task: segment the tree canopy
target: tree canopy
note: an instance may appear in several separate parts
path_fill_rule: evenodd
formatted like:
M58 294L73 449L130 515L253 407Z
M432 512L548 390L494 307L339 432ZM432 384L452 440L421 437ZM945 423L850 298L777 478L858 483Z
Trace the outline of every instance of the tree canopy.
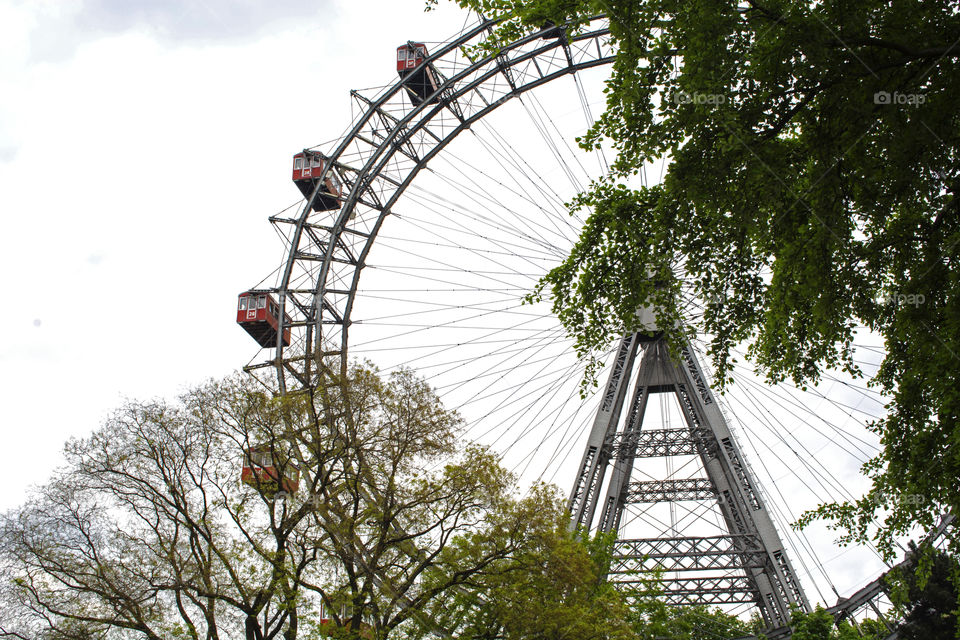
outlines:
M898 637L907 640L922 640L928 638L944 638L960 634L960 627L957 623L958 603L958 578L960 574L960 564L954 556L939 549L931 548L922 549L911 543L905 562L888 573L884 579L895 600L905 611L903 619L898 628Z
M128 402L91 436L66 445L66 465L23 506L0 519L0 557L5 582L0 586L0 636L52 640L110 638L243 638L251 640L335 637L377 640L422 629L433 637L452 637L450 630L425 613L454 596L477 607L483 602L475 586L494 580L499 573L522 574L533 549L552 539L556 548L580 545L561 525L563 509L554 489L538 485L521 496L512 477L486 449L458 441L459 416L443 408L430 388L406 370L384 378L367 366L355 366L347 380L308 394L278 399L261 392L247 377L216 381L187 392L177 401Z
M457 640L561 640L567 638L590 640L632 640L636 638L624 600L613 584L605 580L609 558L610 540L603 536L582 539L569 529L569 517L559 503L552 528L545 528L512 558L471 580L472 590L452 590L431 609L430 614L441 625L452 630ZM429 629L423 629L414 638L427 638Z
M636 309L650 305L674 339L685 329L709 336L709 352L721 385L728 384L739 347L769 380L812 384L830 367L865 377L891 399L885 416L871 425L882 441L882 453L865 467L875 486L861 501L824 506L815 516L833 519L847 541L874 539L891 555L893 537L915 526L932 527L942 512L960 507L955 485L960 473L960 322L960 219L957 196L960 185L960 5L954 0L866 0L861 2L769 0L455 0L461 5L502 20L498 38L507 39L553 22L574 33L591 15L606 14L617 53L606 89L606 110L579 142L585 149L609 144L618 153L610 172L573 200L569 207L589 213L581 235L568 257L542 280L534 296L548 296L582 355L594 357L625 332L636 329ZM861 368L853 341L868 331L883 338L886 353L878 369ZM657 184L638 185L638 173L663 162L663 180ZM691 297L698 300L698 325L692 326L683 306Z

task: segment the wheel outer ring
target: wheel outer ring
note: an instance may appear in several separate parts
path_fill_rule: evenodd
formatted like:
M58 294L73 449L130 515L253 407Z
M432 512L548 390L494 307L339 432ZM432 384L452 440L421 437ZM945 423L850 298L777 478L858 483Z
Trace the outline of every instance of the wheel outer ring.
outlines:
M460 133L510 99L560 77L582 70L611 63L614 55L605 18L599 17L590 22L587 29L574 36L545 40L543 46L528 48L529 44L541 41L542 32L529 35L504 46L497 55L486 56L444 81L438 91L442 98L438 104L423 103L397 119L382 107L406 91L404 78L398 81L372 101L353 93L356 99L368 106L330 156L330 161L311 198L305 202L295 223L280 285L277 289L280 325L274 358L260 366L272 366L276 373L276 393L285 394L316 386L329 356L337 356L339 373L345 373L348 362L348 331L353 304L365 259L393 205L424 166ZM319 196L321 186L335 166L340 167L340 158L362 139L364 131L376 114L387 115L394 125L375 147L363 140L370 153L359 170L333 224L326 230L326 247L313 289L307 321L298 325L305 327L304 354L287 358L282 340L288 300L296 299L292 284L294 269L303 259L300 249L306 231L311 234L312 204ZM343 236L357 234L349 225L362 195L373 190L376 180L384 180L385 167L400 154L408 158L403 149L418 135L435 141L433 146L410 166L401 180L388 179L396 188L379 208L379 214L366 234L366 240L358 255L353 257L353 270L342 311L338 315L336 297L345 293L330 286L332 265L337 261L338 248L347 246ZM460 124L438 137L428 126L460 105L458 99L475 92L484 104L465 117L455 112ZM485 31L490 31L496 22L486 20L440 48L428 57L426 64L431 64L463 48ZM480 92L486 83L505 76L510 89L490 101ZM533 66L538 72L523 83L514 82L512 70L522 65ZM566 65L556 65L557 49L562 50ZM293 362L304 362L302 371L295 370ZM550 71L544 74L538 61L549 67Z

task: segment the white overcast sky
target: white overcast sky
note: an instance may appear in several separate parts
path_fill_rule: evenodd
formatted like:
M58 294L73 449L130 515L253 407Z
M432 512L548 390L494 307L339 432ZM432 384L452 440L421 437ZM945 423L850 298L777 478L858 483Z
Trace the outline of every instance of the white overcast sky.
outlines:
M395 76L395 48L406 40L440 41L459 31L466 16L450 2L427 14L422 0L245 0L80 0L72 2L0 0L0 266L7 282L0 315L0 389L4 462L0 467L0 510L19 504L29 485L42 482L59 461L64 440L90 433L124 398L170 397L188 385L235 371L250 359L255 346L235 322L236 294L260 281L280 262L283 249L266 218L300 198L290 179L291 156L300 149L338 137L350 121L349 90L389 83Z

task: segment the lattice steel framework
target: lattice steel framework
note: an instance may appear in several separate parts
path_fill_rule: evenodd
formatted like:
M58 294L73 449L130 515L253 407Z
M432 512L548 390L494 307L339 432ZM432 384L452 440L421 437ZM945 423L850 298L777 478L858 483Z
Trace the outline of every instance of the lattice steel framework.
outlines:
M673 358L663 336L639 332L625 337L619 346L569 500L573 526L621 534L627 508L640 506L639 517L652 504L696 502L714 504L727 533L707 536L677 535L675 528L653 538L617 539L609 577L626 586L638 582L654 570L662 572L661 587L668 602L675 604L756 604L768 625L774 628L788 623L792 605L807 610L809 605L752 475L690 347L683 348L678 359ZM683 457L699 459L699 476L637 480L633 478L639 459ZM665 393L674 393L687 428L642 430L650 396ZM688 473L691 465L685 462L679 468ZM632 394L626 393L633 379Z
M385 220L392 214L392 208L420 171L448 144L462 132L512 98L551 81L582 70L610 63L614 55L605 18L597 18L572 35L552 28L505 45L494 55L481 55L476 48L496 23L484 20L435 49L426 60L442 83L438 90L439 102L411 106L403 80L377 93L351 92L359 116L335 148L324 153L332 160L327 171L335 172L346 193L340 210L315 212L311 209L327 173L318 180L317 190L294 217L281 215L270 218L286 239L287 255L278 287L270 289L291 321L282 324L291 331L291 343L286 347L278 330L277 345L244 369L281 394L311 388L325 380L317 368L347 366L348 334L359 281L369 253Z

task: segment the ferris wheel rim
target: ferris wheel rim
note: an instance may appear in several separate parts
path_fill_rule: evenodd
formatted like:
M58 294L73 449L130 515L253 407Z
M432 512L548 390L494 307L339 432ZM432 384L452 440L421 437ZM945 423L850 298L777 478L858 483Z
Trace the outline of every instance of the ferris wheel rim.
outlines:
M360 170L329 229L326 249L315 283L311 304L312 324L305 325L304 352L300 357L285 358L288 348L280 338L284 325L279 332L274 356L268 364L276 370L278 393L283 394L295 390L287 383L292 377L305 389L314 384L310 363L334 355L339 361L340 370L345 372L349 359L348 329L365 259L393 205L427 163L463 132L513 98L562 77L587 69L610 64L614 59L612 47L600 41L610 35L604 16L596 16L580 33L544 38L556 28L526 35L502 46L497 53L485 55L443 82L435 94L443 97L438 104L423 103L408 109L376 146ZM456 113L460 123L436 140L436 144L410 167L390 198L384 203L356 261L341 314L334 313L326 298L331 289L327 282L337 247L345 233L354 233L347 226L363 195L397 153L403 153L403 144L415 134L426 130L433 121L453 109L456 99L473 92L498 75L506 78L511 90L466 117ZM329 163L311 198L306 199L296 220L280 283L276 290L281 311L280 320L283 326L291 290L291 277L298 260L298 252L323 181L334 167L341 166L340 159L369 123L393 97L406 95L407 77L396 81L372 100L364 99L368 106L329 156ZM525 83L515 83L509 74L518 66L561 49L568 63ZM481 19L480 24L465 30L428 56L425 64L432 64L457 51L497 24L495 20ZM323 349L324 325L341 325L338 349ZM571 46L595 49L596 56L576 58L571 52ZM291 365L291 361L303 359L305 369L300 376ZM540 40L541 45L512 56L508 55Z

